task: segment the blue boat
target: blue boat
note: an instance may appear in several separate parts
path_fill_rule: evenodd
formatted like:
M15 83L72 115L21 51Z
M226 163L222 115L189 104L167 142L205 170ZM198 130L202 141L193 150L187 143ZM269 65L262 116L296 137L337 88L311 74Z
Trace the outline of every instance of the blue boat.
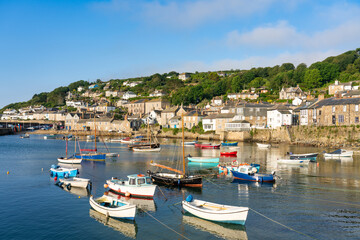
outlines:
M87 153L77 154L76 153L75 158L79 159L95 161L105 161L106 157L106 154L104 153L98 153L94 152L96 153Z
M220 144L223 146L237 146L238 144L238 142L227 142L227 141Z
M243 165L245 166L239 166L239 167L238 171L231 170L231 171L235 180L236 179L247 181L264 182L275 182L275 178L274 177L275 173L271 174L259 174L254 171L252 166L248 165Z
M290 152L289 155L290 155L290 159L306 160L315 161L316 161L316 159L319 153L315 153L299 154L294 154Z
M246 163L244 164L243 164L239 166L238 164L236 165L230 165L226 166L218 165L219 171L219 173L223 173L227 175L230 175L231 171L231 170L236 171L238 171L239 167L243 165L250 165ZM257 169L256 171L259 172L260 168L260 164L251 163L250 166Z
M77 168L67 168L61 167L57 165L51 165L50 172L50 176L53 177L76 177L79 172Z

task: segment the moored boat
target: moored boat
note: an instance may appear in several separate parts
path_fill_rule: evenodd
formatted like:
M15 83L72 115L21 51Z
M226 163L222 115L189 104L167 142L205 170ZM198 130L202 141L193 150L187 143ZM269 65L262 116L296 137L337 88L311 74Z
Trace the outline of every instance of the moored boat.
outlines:
M245 166L239 166L238 171L231 170L232 173L234 178L237 179L247 181L266 182L274 182L275 180L275 176L274 178L275 172L272 173L274 174L261 174L256 172L258 171L254 171L254 167L247 165L243 165Z
M20 135L20 138L30 138L30 135L28 134L23 134L25 135Z
M194 199L191 194L185 199L187 200L182 201L182 205L184 210L196 216L207 220L225 223L229 223L245 225L249 209L249 208L245 207L241 207L228 205L224 205L205 201Z
M131 174L133 175L128 175L128 180L126 181L120 179L114 178L111 179L106 181L105 188L109 187L109 188L117 193L122 195L134 197L153 198L155 191L157 186L153 184L151 178L142 174Z
M67 178L61 179L58 180L65 185L69 190L73 187L86 188L91 184L90 179L81 178L75 177L71 178Z
M58 160L57 158L58 162L68 164L80 164L82 161L81 157L80 159L73 156L69 157L59 157Z
M236 171L238 171L240 166L245 166L243 165L254 167L252 168L256 168L256 172L259 172L260 168L260 164L250 163L252 164L245 163L241 163L239 164L235 159L231 165L218 165L219 171L219 173L223 173L227 175L229 175L231 174L231 170ZM253 171L255 171L254 169Z
M229 142L225 141L227 142L222 142L221 145L224 146L237 146L238 144L238 142Z
M289 164L300 165L304 165L309 164L310 160L311 159L279 159L278 158L277 163L284 164Z
M219 158L203 157L187 157L188 161L190 162L205 163L217 163L219 162Z
M351 151L343 149L339 149L337 150L336 150L330 153L324 153L324 157L326 158L335 159L339 158L352 157L353 155L353 151Z
M270 148L271 146L271 144L257 143L256 143L259 148Z
M55 134L52 134L44 136L44 139L56 139L56 135Z
M184 145L187 146L193 146L199 141L187 141L189 142L184 142Z
M220 155L223 156L237 156L237 151L232 151L234 152L220 152Z
M203 144L199 147L202 149L220 149L220 144Z
M89 202L92 208L98 212L110 217L128 219L130 220L134 220L136 212L136 205L133 205L115 198L113 198L109 196L103 195L104 196L94 199L93 196L90 196Z
M61 167L57 165L52 165L50 169L50 176L53 177L76 177L79 172L77 168L67 168Z
M140 147L135 147L131 149L135 152L159 152L161 151L161 147L155 147L147 146L144 146Z

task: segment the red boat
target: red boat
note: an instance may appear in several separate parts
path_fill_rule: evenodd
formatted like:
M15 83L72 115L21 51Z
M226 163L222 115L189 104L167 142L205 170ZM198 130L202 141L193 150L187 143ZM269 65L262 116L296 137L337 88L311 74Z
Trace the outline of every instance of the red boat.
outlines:
M223 156L237 156L237 151L233 151L235 152L220 152L220 155Z
M202 144L200 148L203 149L220 149L220 144L213 145L211 144Z
M195 145L194 146L198 148L201 148L202 145L212 145L209 143L195 143Z

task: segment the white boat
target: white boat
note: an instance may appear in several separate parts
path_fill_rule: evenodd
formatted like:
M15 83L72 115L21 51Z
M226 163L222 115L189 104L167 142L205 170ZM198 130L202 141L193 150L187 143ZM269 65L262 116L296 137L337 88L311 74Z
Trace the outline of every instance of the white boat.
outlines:
M271 144L270 144L256 143L259 148L270 148L271 146Z
M64 184L67 188L69 190L73 187L86 188L91 184L90 179L81 178L75 177L71 178L67 178L59 179L60 182Z
M137 148L133 148L131 149L135 152L159 152L161 151L161 147L154 148L148 147L139 147Z
M124 139L116 138L118 139L109 139L110 142L120 142Z
M83 159L79 159L72 157L66 158L68 157L61 157L57 159L60 163L71 164L80 164L82 160Z
M344 149L339 149L330 153L324 153L324 156L325 158L336 159L347 157L352 157L353 155L353 151L349 151Z
M153 198L156 189L156 185L152 184L152 182L151 178L142 174L134 174L126 176L128 177L128 181L120 180L122 179L112 178L111 180L107 180L106 183L105 188L109 187L112 190L119 194L135 197L152 198Z
M119 155L116 153L106 153L106 156L109 157L116 157Z
M92 209L90 209L89 213L90 217L103 224L121 233L125 236L129 238L136 239L137 231L136 223L135 222L123 221L117 219L111 218L109 218L102 214Z
M187 158L189 162L204 163L219 163L219 158L205 157L187 157Z
M241 207L228 205L224 205L200 200L193 199L190 194L182 203L183 209L192 214L203 219L219 222L227 223L231 223L245 225L249 209L249 208L245 207Z
M199 141L187 141L189 142L184 142L184 145L187 146L193 146Z
M115 198L110 197L105 195L102 195L104 196L94 199L93 196L90 196L89 202L92 208L98 212L99 212L109 217L121 218L126 219L134 220L136 212L136 205L133 205Z
M304 160L300 159L279 159L278 158L277 163L282 164L287 164L302 165L309 164L310 160L311 159L302 159Z

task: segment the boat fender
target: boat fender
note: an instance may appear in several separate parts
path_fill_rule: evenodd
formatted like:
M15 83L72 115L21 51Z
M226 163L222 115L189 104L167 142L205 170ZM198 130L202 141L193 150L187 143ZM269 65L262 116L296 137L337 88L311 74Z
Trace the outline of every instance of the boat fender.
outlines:
M186 199L187 202L192 202L193 200L193 196L192 195L188 195Z
M70 183L66 185L66 187L70 192L71 188L71 184Z
M144 177L144 175L143 174L139 174L136 176L140 177Z
M60 187L62 187L64 183L63 182L59 182L58 185Z
M147 174L150 175L151 175L151 171L149 170L147 170Z
M255 167L253 167L252 170L253 173L256 173L257 172L257 168Z
M273 170L272 175L275 175L276 171L274 171Z
M104 186L104 188L108 188L109 187L108 184L105 183Z
M57 179L57 175L55 175L54 180L56 182L58 178Z
M92 182L89 182L89 188L91 192L92 189Z
M77 169L77 175L80 174L79 169Z
M54 164L50 166L52 167L50 168L56 169L60 166Z
M239 164L237 160L233 160L233 164L234 166L238 166Z
M125 195L126 197L130 197L131 194L128 192L126 192Z
M52 176L54 175L52 171L50 171L50 177L54 177Z
M69 177L69 173L65 173L64 176L64 178L68 178Z

